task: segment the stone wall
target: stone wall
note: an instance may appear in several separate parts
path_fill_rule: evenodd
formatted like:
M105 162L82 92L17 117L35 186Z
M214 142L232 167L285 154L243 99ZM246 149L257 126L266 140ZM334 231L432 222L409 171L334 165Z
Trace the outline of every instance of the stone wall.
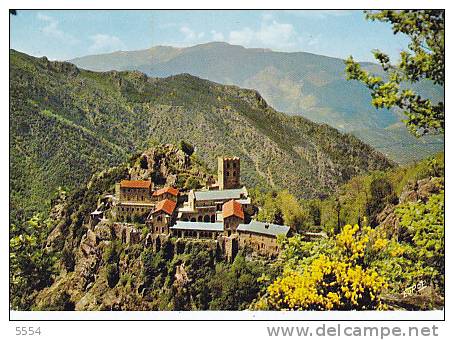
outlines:
M228 216L230 217L224 219L224 232L228 235L232 234L230 233L235 233L240 223L244 223L244 220L233 215L234 216Z
M239 232L239 247L244 248L248 247L255 253L259 255L268 256L277 256L279 252L279 247L277 243L277 238L271 235L261 235L253 233L245 232Z
M120 188L119 194L119 200L122 202L128 201L131 202L146 202L150 203L152 202L152 198L151 191L147 188Z
M220 190L236 188L240 187L240 160L238 157L228 158L218 157L218 182Z
M135 204L133 205L126 203L120 203L115 206L113 210L114 214L114 217L118 220L123 220L128 217L137 216L141 216L146 217L154 208L154 206L150 205L139 205Z

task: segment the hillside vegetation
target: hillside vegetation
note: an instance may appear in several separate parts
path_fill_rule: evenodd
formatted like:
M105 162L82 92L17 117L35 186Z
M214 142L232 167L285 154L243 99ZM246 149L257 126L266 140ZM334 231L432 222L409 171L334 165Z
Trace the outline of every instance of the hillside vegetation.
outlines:
M44 58L39 59L11 50L10 116L11 160L11 200L13 223L16 218L29 217L33 211L47 210L52 193L60 187L72 190L86 182L94 172L124 161L134 153L156 142L177 144L182 140L193 144L200 158L214 172L217 155L234 155L242 158L242 180L245 185L266 188L287 189L298 197L320 197L333 191L339 184L344 183L354 176L374 170L388 169L393 165L387 158L351 135L343 134L328 126L316 124L301 117L284 115L270 107L256 91L221 85L186 74L163 78L150 78L139 72L109 72L103 73L81 70L69 63L51 62Z
M71 194L62 191L54 201L50 216L46 218L38 214L25 223L12 226L10 243L12 304L14 309L35 310L238 310L249 309L268 310L295 309L310 310L433 309L442 308L444 292L444 163L441 155L413 166L353 178L331 197L324 200L298 200L288 192L266 193L255 190L253 202L262 208L256 218L293 224L298 233L292 237L280 240L282 251L277 260L253 257L246 248L230 263L226 262L214 241L190 240L163 238L159 250L147 245L145 241L135 244L124 243L112 233L113 221L105 220L99 223L94 230L89 230L89 214L96 208L98 199L107 193L113 192L115 183L128 175L152 177L181 182L192 176L208 179L210 175L195 155L189 156L173 145L154 147L120 165L95 174L86 186ZM424 281L424 290L405 295L407 288ZM149 231L145 224L125 224L141 230L142 240ZM150 174L143 173L142 158L147 155ZM315 240L309 232L319 232Z
M183 48L176 48L168 46L156 46L149 49L137 51L122 51L105 54L85 56L70 61L82 68L96 71L125 70L138 70L154 77L164 77L186 73L224 84L256 89L270 105L278 110L291 114L301 115L313 121L328 124L342 131L352 133L401 164L424 158L442 149L444 144L443 138L431 136L417 139L410 135L401 122L404 117L398 110L376 110L370 106L371 98L367 89L360 83L346 80L344 60L325 56L302 52L277 52L266 49L250 48L219 42L214 42ZM422 96L432 98L436 102L444 99L443 88L428 81L424 81L419 84L412 85ZM360 63L364 69L380 76L384 73L377 64Z
M377 172L354 178L344 185L330 198L323 200L298 201L286 192L262 194L255 192L255 201L263 207L259 218L272 222L285 222L294 226L300 234L282 241L283 252L275 265L283 271L251 307L255 309L326 310L398 309L414 310L439 309L443 307L445 286L444 237L444 154L439 154L417 164L384 172ZM313 239L307 231L320 233L320 239Z

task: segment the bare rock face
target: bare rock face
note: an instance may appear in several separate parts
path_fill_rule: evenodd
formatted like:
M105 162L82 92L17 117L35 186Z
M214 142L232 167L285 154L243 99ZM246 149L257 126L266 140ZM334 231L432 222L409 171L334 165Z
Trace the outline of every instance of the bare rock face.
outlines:
M167 176L166 184L164 185L169 186L175 186L176 184L177 179L177 175L172 175L174 174Z
M419 201L426 202L431 195L439 193L442 187L442 178L433 177L431 178L426 178L408 183L404 188L399 198L399 203L402 204L410 202L417 202ZM396 205L387 205L380 214L377 215L378 227L385 231L388 237L395 236L399 237L400 233L399 222L399 217L394 212Z
M199 164L191 159L191 157L178 147L171 144L166 144L161 146L151 148L143 152L132 165L129 171L129 175L130 179L135 180L151 179L156 186L177 186L180 179L180 185L182 185L188 177L195 177L203 184L213 180L212 176L207 173L206 169L202 169Z
M386 295L381 298L392 310L413 310L418 311L425 310L442 309L444 306L444 297L438 294L432 286L428 286L420 291L409 294L398 294Z
M427 201L428 197L433 194L438 194L440 191L440 179L434 179L425 179L418 181L418 196L425 201Z
M131 179L138 179L151 178L155 177L155 179L163 181L169 176L176 176L176 170L182 171L188 169L190 165L190 157L181 150L175 146L170 144L167 144L158 148L152 148L143 152L136 162L130 170L130 175Z
M53 199L51 203L52 208L49 215L49 219L52 221L62 221L64 216L65 206L65 201L67 198L67 192L61 191L57 198ZM61 223L54 227L48 236L46 242L46 247L53 248L61 241L63 236Z
M378 228L384 229L386 231L386 235L389 239L390 238L394 235L399 235L399 222L400 222L398 217L394 212L395 206L393 205L387 205L380 214L378 214L376 218L378 223Z
M418 196L417 189L418 189L417 182L411 182L405 186L399 200L400 203L415 202L418 200Z
M95 227L94 232L95 233L98 240L112 240L112 230L111 226L103 223L100 223Z
M182 263L176 267L175 278L175 284L180 286L182 287L189 283L191 281L190 280L186 271L184 263Z
M412 182L405 186L399 200L400 203L415 202L419 200L426 202L429 197L433 194L436 194L440 192L441 188L442 179L437 177L435 178L427 178Z

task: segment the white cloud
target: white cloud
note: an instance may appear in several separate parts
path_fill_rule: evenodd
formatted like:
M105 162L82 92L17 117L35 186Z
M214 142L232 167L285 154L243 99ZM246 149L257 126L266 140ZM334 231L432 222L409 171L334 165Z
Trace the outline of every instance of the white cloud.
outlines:
M89 48L90 53L104 53L116 51L121 50L126 50L126 45L117 37L112 35L104 34L100 34L100 33L89 37L93 44Z
M48 36L56 39L64 41L70 44L74 44L78 42L78 39L69 34L65 33L64 31L59 28L59 24L58 20L53 17L40 13L38 13L37 16L38 20L39 20L46 24L42 27L41 31Z
M292 24L285 23L281 23L275 20L271 14L266 13L262 17L262 21L258 29L254 30L249 27L244 27L243 29L231 31L229 34L228 43L237 44L249 47L257 47L259 46L268 47L280 50L286 50L295 47L300 40Z
M187 26L182 26L181 28L180 26L180 31L184 36L184 40L187 41L191 41L195 39L196 35L196 33L191 29Z
M189 27L187 26L181 26L180 28L180 32L182 33L184 37L184 41L187 43L193 43L200 42L200 40L204 38L205 34L204 32L196 32Z
M223 41L225 40L224 35L223 33L215 31L216 30L213 30L209 33L211 33L212 40L215 41Z
M170 43L171 45L181 47L204 43L211 41L223 41L231 44L249 47L261 47L284 51L291 51L301 46L301 44L312 47L319 44L321 36L315 36L307 35L304 37L298 32L292 24L279 21L271 12L264 12L261 16L261 20L257 28L252 28L248 26L226 32L220 32L213 29L206 32L194 30L192 27L185 23L181 25L178 29L182 37L180 41Z

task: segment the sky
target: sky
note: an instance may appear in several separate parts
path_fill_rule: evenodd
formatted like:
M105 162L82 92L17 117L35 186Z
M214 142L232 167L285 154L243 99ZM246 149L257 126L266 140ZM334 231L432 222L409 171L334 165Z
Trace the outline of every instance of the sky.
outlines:
M269 48L276 51L293 52L301 51L341 58L345 58L352 54L357 61L374 61L371 50L379 49L389 54L393 62L397 61L400 51L406 48L408 41L404 35L394 35L388 23L366 21L363 11L343 10L301 10L297 11L231 10L214 11L178 10L62 10L22 10L15 16L10 16L10 44L12 48L34 56L46 56L52 60L67 60L81 56L119 51L141 50L160 45L183 47L214 41L222 41L247 47Z

